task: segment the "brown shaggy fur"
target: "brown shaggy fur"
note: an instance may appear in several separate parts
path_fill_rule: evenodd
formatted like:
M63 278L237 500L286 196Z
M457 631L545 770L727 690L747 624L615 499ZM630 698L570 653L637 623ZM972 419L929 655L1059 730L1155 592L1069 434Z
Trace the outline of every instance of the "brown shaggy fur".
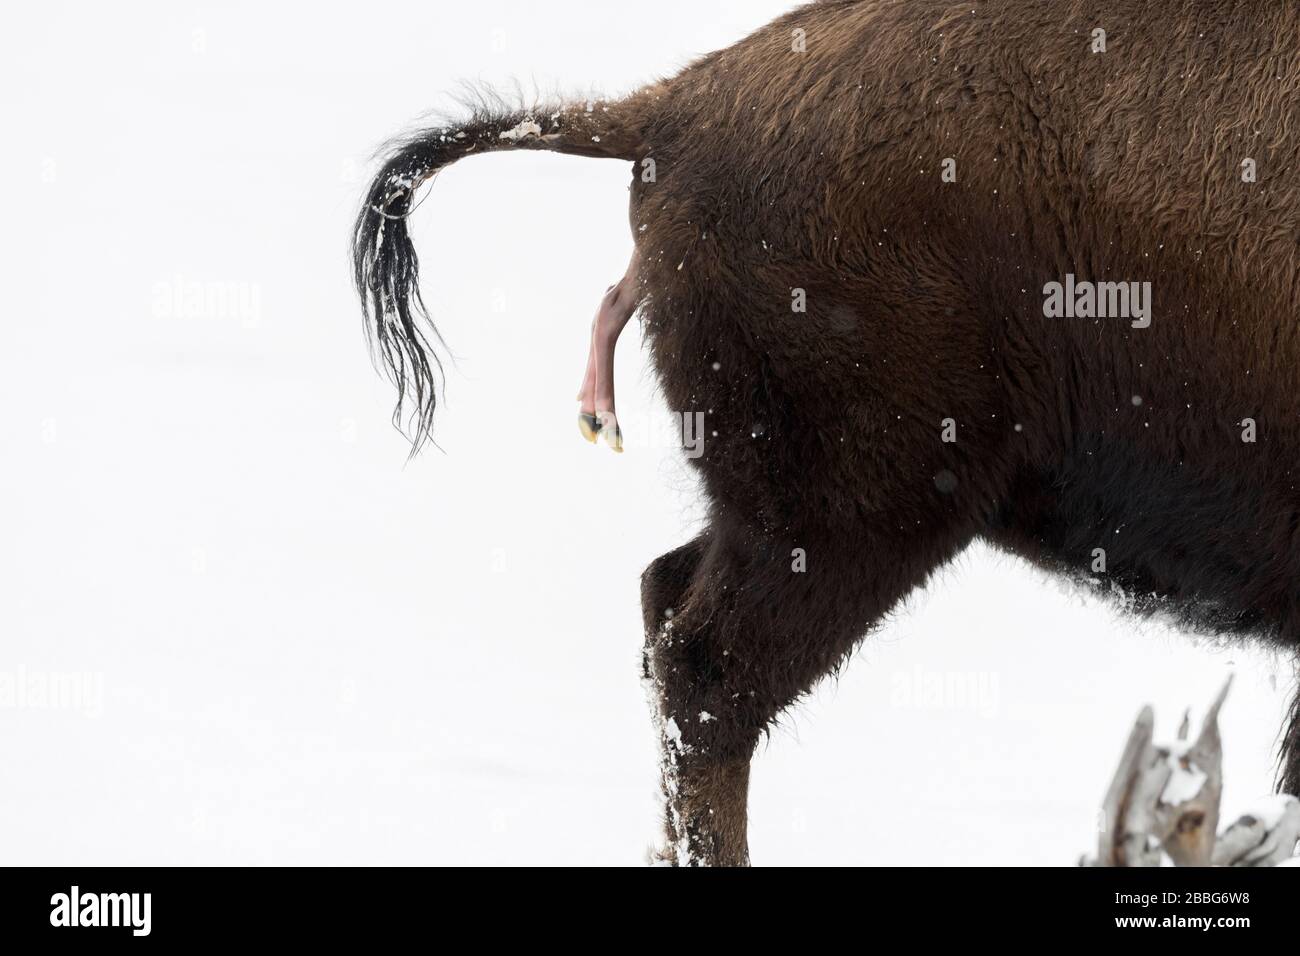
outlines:
M890 608L978 536L1062 573L1108 578L1146 610L1171 613L1194 630L1255 636L1287 650L1300 646L1300 417L1300 254L1300 5L1259 0L1118 0L994 3L865 0L811 4L619 103L482 114L461 128L423 132L393 151L357 224L357 275L383 361L416 406L416 438L426 436L433 396L404 216L416 184L474 149L541 148L635 160L630 218L640 260L644 322L659 379L672 409L706 412L704 455L697 460L712 518L701 537L652 563L643 576L646 658L665 738L667 856L678 863L743 863L747 761L766 726L822 676L834 670ZM1082 280L1152 283L1152 325L1134 329L1126 318L1045 318L1043 286L1070 273ZM1300 791L1300 704L1283 739L1283 787ZM500 134L532 118L540 132L503 140ZM792 312L792 289L807 290L807 314ZM1091 53L1091 32L1106 29L1107 52ZM1258 182L1242 182L1243 159L1256 160ZM943 159L956 159L957 182L940 178ZM1094 548L1106 549L1106 572L1093 573ZM792 571L794 549L806 550L807 572ZM941 441L943 420L954 419L957 441ZM642 181L642 159L655 160L656 181ZM793 30L806 32L806 53L792 50ZM1257 441L1242 441L1244 419L1256 422Z

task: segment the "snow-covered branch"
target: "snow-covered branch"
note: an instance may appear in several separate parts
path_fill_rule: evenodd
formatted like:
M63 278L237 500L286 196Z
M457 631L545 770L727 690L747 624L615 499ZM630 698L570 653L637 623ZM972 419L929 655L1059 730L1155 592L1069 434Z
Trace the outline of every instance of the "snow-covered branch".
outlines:
M1222 781L1222 746L1217 717L1231 685L1230 678L1212 703L1195 741L1188 741L1189 721L1185 715L1177 740L1169 745L1153 743L1154 715L1151 706L1144 707L1128 739L1116 773L1105 798L1096 857L1083 860L1084 865L1126 867L1171 865L1182 866L1255 866L1300 865L1294 854L1300 835L1300 801L1294 795L1269 796L1218 835Z

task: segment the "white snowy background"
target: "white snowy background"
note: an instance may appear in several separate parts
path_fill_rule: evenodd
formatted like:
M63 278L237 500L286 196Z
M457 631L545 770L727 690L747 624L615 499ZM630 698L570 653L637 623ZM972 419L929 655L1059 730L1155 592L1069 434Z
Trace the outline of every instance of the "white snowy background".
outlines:
M368 365L345 253L374 147L448 99L462 79L567 91L621 93L740 37L791 5L770 0L662 0L654 4L488 0L480 4L50 3L12 6L0 42L5 288L0 353L0 691L0 862L19 864L308 863L639 864L657 831L656 754L639 676L638 574L652 558L692 536L700 515L690 473L659 435L665 417L633 325L618 352L619 396L630 448L622 457L580 440L574 419L591 315L628 258L627 164L520 152L472 158L443 173L414 220L427 294L457 355L433 450L411 465L388 421L392 393ZM757 864L1070 864L1094 842L1096 809L1138 707L1150 700L1168 737L1187 704L1202 709L1230 669L1239 675L1224 714L1227 813L1270 789L1273 752L1291 669L1256 652L1199 646L1160 626L1141 626L983 547L974 547L867 642L843 675L791 715L755 758L750 843ZM83 699L43 706L13 685L87 674ZM975 687L979 694L931 693L936 685Z

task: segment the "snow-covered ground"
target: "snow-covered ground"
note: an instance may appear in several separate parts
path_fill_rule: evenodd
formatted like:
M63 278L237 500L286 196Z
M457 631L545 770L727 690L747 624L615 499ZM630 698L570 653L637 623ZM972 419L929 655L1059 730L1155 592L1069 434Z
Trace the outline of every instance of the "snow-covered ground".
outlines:
M0 862L34 864L301 863L639 863L656 830L655 750L638 674L640 569L691 534L699 515L690 476L677 452L652 439L665 414L631 330L617 359L628 452L621 457L581 441L574 420L591 315L629 255L626 164L522 153L476 157L445 172L414 219L428 296L458 357L436 436L443 447L404 467L404 442L388 427L391 391L369 368L347 272L346 242L373 148L468 79L618 93L737 38L790 5L770 0L663 0L653 5L495 0L475 5L379 2L353 5L157 2L121 10L82 3L15 7L0 38L6 306L0 343ZM755 760L750 841L756 863L1070 864L1092 844L1097 807L1135 714L1149 700L1170 737L1186 705L1205 707L1229 669L1239 676L1224 713L1227 816L1271 787L1271 754L1292 679L1289 667L1252 652L1203 648L1157 626L1139 626L1009 560L976 546L867 642L842 678L794 712ZM31 696L57 678L68 695L54 707Z

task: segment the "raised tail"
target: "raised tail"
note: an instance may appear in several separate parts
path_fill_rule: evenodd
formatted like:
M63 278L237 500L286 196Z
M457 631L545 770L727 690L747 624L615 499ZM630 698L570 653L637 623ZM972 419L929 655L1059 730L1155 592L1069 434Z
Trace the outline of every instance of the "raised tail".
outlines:
M406 227L417 189L445 167L468 155L506 149L539 149L592 157L634 160L644 155L639 96L615 102L592 102L549 109L515 110L480 109L461 124L424 129L390 144L382 166L371 184L355 224L352 241L353 272L374 360L400 392L392 420L411 439L413 455L430 436L442 366L429 338L442 341L421 300L418 277L418 258Z

